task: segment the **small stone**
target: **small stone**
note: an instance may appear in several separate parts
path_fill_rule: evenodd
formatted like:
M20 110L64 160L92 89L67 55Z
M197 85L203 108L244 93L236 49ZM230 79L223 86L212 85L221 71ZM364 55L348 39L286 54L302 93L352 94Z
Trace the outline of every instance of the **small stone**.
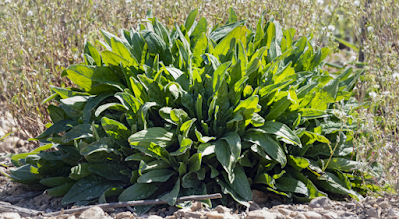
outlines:
M201 218L202 214L201 212L186 212L184 216L184 217L189 218Z
M207 218L210 219L224 219L224 214L221 214L217 212L213 211L212 212L206 213Z
M101 208L97 207L93 207L83 212L79 217L79 219L96 219L103 218L104 216L104 212Z
M389 207L391 205L386 201L384 201L380 203L377 205L383 209L385 209Z
M377 208L371 208L367 210L367 215L370 217L374 217L379 218L381 213L381 210Z
M284 208L279 208L278 211L282 214L288 216L286 215L291 215L292 211Z
M5 219L19 219L21 218L19 214L18 213L4 212L6 213L1 213L0 216L0 218Z
M75 219L77 218L73 215L69 216L68 215L67 219Z
M192 210L188 208L184 208L182 209L177 210L179 211L174 212L174 214L172 214L178 218L180 218L184 217L186 212L190 212Z
M222 214L226 213L230 213L230 209L224 206L220 205L219 204L216 208L215 206L215 210L219 213L223 213Z
M367 208L371 208L373 207L369 204L365 204L364 207Z
M285 219L286 217L280 213L268 212L269 211L259 210L254 210L256 211L252 211L248 212L248 218L251 219Z
M323 197L318 197L313 199L309 204L309 207L314 208L319 208L330 209L332 208L332 204L331 200L327 197L325 197L321 196Z
M47 209L48 205L46 204L44 204L37 210L42 211L43 211Z
M163 219L163 218L157 215L150 215L150 217L149 215L147 219Z
M115 218L118 219L130 219L134 218L133 214L129 211L125 211L127 212L122 212L115 215Z
M372 205L376 202L376 198L371 196L367 196L369 197L366 197L365 202L371 205Z
M399 218L399 212L393 209L391 209L388 211L388 215L391 216L398 216Z
M322 215L319 214L319 213L312 211L307 211L309 212L305 212L303 213L306 218L307 219L322 219Z
M191 211L197 211L202 209L202 203L200 202L194 202L191 207Z
M334 212L330 212L323 214L323 217L326 219L334 219L338 218L338 214Z
M259 204L262 203L266 202L268 199L268 195L265 193L261 191L257 190L250 190L252 191L253 199L254 202Z
M252 201L249 201L250 207L249 206L249 211L260 210L261 210L260 206L256 203Z
M306 219L306 217L303 213L299 213L293 218L296 219Z
M357 205L354 203L347 203L345 206L346 208L351 209L355 207Z

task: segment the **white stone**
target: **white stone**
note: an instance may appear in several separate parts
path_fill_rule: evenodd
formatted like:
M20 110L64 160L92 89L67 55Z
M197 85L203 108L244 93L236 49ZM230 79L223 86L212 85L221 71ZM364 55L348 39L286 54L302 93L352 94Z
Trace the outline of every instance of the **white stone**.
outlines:
M278 210L281 214L285 215L289 215L293 212L292 211L284 208L279 208Z
M151 215L146 219L161 219L163 218L157 215Z
M248 218L251 219L285 219L286 217L280 213L269 212L264 210L257 210L253 211L250 211L248 214Z
M307 211L309 212L305 212L303 213L306 218L307 219L322 219L322 215L320 215L320 214L313 211Z
M327 219L334 219L338 218L338 214L334 212L330 212L323 214L324 218Z
M132 213L129 211L125 211L127 212L122 212L115 215L115 218L118 219L123 219L132 218L134 217Z
M17 213L10 212L6 212L1 214L0 213L0 218L5 219L19 219L21 218L19 214Z
M381 210L377 208L371 208L367 210L367 215L370 217L374 217L379 218L381 214Z
M211 211L213 212L206 213L207 218L210 219L224 219L224 214L221 214L215 211Z
M389 207L391 205L386 201L384 201L380 203L377 205L383 209L385 209Z
M104 212L101 208L97 207L93 207L83 212L79 217L79 219L95 219L104 218Z
M195 211L203 209L202 208L202 203L200 202L194 202L191 207L191 211Z
M220 205L219 204L216 208L215 206L215 210L219 213L223 213L222 214L226 213L230 213L230 209L224 206Z
M323 197L319 197L315 198L309 203L309 207L314 208L319 208L330 209L332 208L332 204L331 200L327 197L321 196Z

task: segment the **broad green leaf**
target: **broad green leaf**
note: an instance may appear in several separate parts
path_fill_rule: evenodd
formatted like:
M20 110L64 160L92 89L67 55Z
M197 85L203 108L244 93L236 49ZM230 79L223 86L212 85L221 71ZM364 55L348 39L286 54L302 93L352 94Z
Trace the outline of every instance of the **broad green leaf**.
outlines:
M230 148L230 150L234 158L234 162L237 162L240 156L241 152L241 139L239 135L235 132L228 132L221 138L227 142Z
M180 179L178 179L173 188L170 192L164 195L159 198L160 200L167 201L170 206L171 206L175 205L177 197L178 197L180 189Z
M121 104L117 103L109 103L102 105L97 108L94 114L96 118L100 116L100 114L109 109L112 110L120 111L122 112L126 112L127 110L125 106Z
M191 29L191 28L194 23L196 17L198 13L198 9L195 9L191 11L188 16L186 20L184 25L186 30L187 30L187 31Z
M113 95L111 94L107 93L109 94L101 94L94 97L92 97L89 99L84 107L83 112L83 119L85 123L88 123L90 120L92 115L92 111L103 101L109 97Z
M66 70L68 77L72 82L80 87L85 91L94 94L105 93L111 91L122 90L126 87L122 83L118 76L113 72L111 68L104 66L99 67L79 65L70 65Z
M69 175L70 178L74 180L79 180L91 174L91 172L88 168L90 165L87 163L81 163L71 168L71 173Z
M285 154L281 146L271 137L267 134L260 132L247 132L244 136L243 138L244 140L258 145L262 147L268 155L269 155L278 162L284 167L287 163L287 159Z
M129 138L130 134L130 130L123 124L115 120L109 119L107 117L103 117L101 120L101 124L104 130L108 135L108 136L112 137L116 139L126 140Z
M96 152L105 152L109 153L112 152L116 152L116 148L118 147L115 142L111 137L105 137L107 138L102 138L99 140L91 143L85 147L80 150L80 154L83 155L89 155Z
M175 171L168 169L160 169L158 170L153 170L146 173L140 176L137 180L138 183L144 183L161 182L166 182L174 173L175 175Z
M140 107L142 104L139 100L132 95L128 93L124 92L119 92L114 95L125 107L126 108L131 110L135 113L137 113L140 108Z
M239 26L235 28L230 32L219 42L215 48L215 52L214 55L220 59L221 57L226 55L230 47L230 43L233 39L242 41L245 46L246 44L246 38L247 28L244 26Z
M281 138L284 142L302 147L301 141L298 137L289 127L282 123L278 122L267 121L263 126L258 128L258 129L262 130L262 132L269 134L273 134Z
M233 8L231 7L229 7L229 17L227 23L227 24L234 23L238 21L237 16Z
M220 27L216 29L210 33L209 38L215 41L215 42L223 38L232 31L232 30L241 25L244 24L245 21L240 21L233 23Z
M112 162L114 163L98 164L91 164L88 168L88 170L109 180L116 180L127 181L131 178L121 173L121 171L131 171L127 166L120 163L118 163Z
M166 129L159 127L152 127L154 128L149 128L133 134L128 139L131 145L136 145L140 142L151 142L156 144L162 147L166 147L175 143L176 141L172 132L168 132Z
M223 182L222 180L217 177L215 179L217 183L221 186L222 189L222 193L231 195L232 198L239 203L249 208L249 203L243 198L238 194L236 193L234 189L230 187L227 183Z
M48 178L47 178L40 180L40 183L47 186L51 187L55 187L68 183L73 183L76 181L68 177L50 177Z
M61 203L64 205L72 203L79 201L88 200L100 197L102 193L103 193L110 188L115 186L120 187L124 184L113 181L109 181L103 178L91 174L91 175L81 179L73 185L66 195L62 198Z
M81 124L75 126L69 131L65 133L62 137L62 141L65 143L78 138L90 138L94 136L92 134L93 132L91 124Z
M309 191L306 185L301 181L291 177L282 177L278 179L277 178L275 186L278 187L276 188L285 192L292 192L301 194L307 196L309 196Z
M328 167L327 165L326 169L334 169L346 172L352 172L352 171L360 169L363 164L361 162L350 160L343 158L338 157L334 158L330 159L332 160L326 159L324 159L323 162L326 166L328 162ZM322 163L320 162L319 162L320 164Z
M215 148L215 153L218 160L228 174L230 182L234 180L233 166L234 164L234 157L231 152L230 147L226 141L220 140L218 140L214 142Z
M252 196L251 188L246 175L243 168L242 169L241 165L237 164L234 169L234 173L235 177L233 183L232 181L231 186L237 194L238 194L246 200L248 201L252 200L253 197Z
M124 190L119 196L118 200L121 202L133 201L146 199L147 198L157 191L158 187L156 184L152 183L153 184L143 183L136 183Z

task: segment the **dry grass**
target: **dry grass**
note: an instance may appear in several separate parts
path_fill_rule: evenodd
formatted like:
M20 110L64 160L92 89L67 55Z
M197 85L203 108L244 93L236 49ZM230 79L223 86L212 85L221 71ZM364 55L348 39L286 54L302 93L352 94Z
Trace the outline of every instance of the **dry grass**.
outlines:
M43 131L48 120L46 106L40 103L50 94L49 85L62 86L70 86L68 80L60 77L62 69L73 63L83 62L82 55L85 41L89 41L98 46L95 40L99 39L98 29L102 28L117 34L120 29L135 26L144 18L148 9L165 24L171 26L177 23L182 23L191 9L199 8L199 16L204 16L210 21L212 26L219 22L226 21L229 6L233 7L240 19L247 19L249 24L254 24L264 10L266 19L273 17L281 22L285 28L294 27L300 36L313 32L315 45L331 47L335 53L329 56L330 61L346 65L353 65L355 60L359 60L358 53L347 49L340 51L332 36L346 39L361 48L365 55L368 70L358 87L360 102L370 102L359 110L358 118L363 120L361 130L373 131L370 133L360 132L355 141L360 152L359 159L371 162L377 159L383 163L385 169L387 182L399 189L397 168L399 164L398 145L398 131L396 127L399 123L397 113L399 109L399 103L396 97L399 93L398 83L399 79L399 0L365 0L361 1L343 0L190 0L121 0L117 1L105 0L42 0L30 1L0 0L0 90L0 99L17 120L21 129L34 136Z

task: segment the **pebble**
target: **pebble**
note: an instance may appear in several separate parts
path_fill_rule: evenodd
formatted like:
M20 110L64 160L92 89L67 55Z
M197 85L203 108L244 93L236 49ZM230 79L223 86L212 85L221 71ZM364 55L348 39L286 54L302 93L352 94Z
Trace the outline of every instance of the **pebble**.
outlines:
M314 198L309 204L309 207L314 208L319 208L330 209L332 208L332 204L331 200L327 197L316 197L318 198Z
M303 214L306 218L307 219L322 219L322 215L319 214L319 213L312 211L307 211L309 212L304 212Z
M286 217L280 213L276 213L263 210L257 210L253 211L250 211L248 214L248 218L251 219L285 219Z
M389 207L391 205L386 201L384 201L379 204L377 205L383 209L385 209Z
M133 214L129 211L127 212L122 212L115 215L115 219L132 219L134 218Z
M97 207L93 207L83 212L78 218L79 219L105 219L104 212L101 208Z
M224 206L220 205L219 205L215 207L215 209L218 213L222 213L222 214L226 213L230 213L230 209Z
M19 214L18 213L4 212L6 213L1 213L0 216L1 219L19 219L21 218Z
M202 203L200 202L194 202L191 207L191 211L197 211L202 209Z
M207 213L206 214L207 218L210 219L224 219L224 214L219 213L214 211Z

